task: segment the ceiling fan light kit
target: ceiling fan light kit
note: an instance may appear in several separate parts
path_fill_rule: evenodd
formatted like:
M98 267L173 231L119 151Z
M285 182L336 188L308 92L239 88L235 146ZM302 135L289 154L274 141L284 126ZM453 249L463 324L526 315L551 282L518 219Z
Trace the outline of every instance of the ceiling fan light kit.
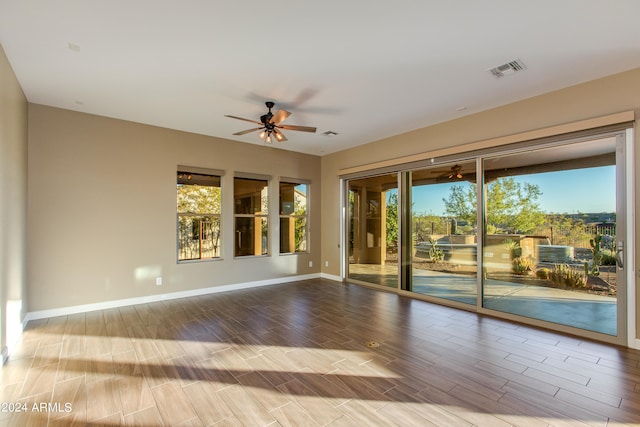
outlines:
M270 110L276 105L271 101L264 102L268 109L267 113L261 116L259 122L254 120L244 118L230 115L225 115L225 117L246 121L260 125L260 127L245 130L234 133L233 135L240 136L255 131L260 131L259 136L262 139L268 144L272 144L274 137L277 142L288 141L281 129L313 133L317 132L315 127L279 124L292 114L285 110L279 110L274 113Z

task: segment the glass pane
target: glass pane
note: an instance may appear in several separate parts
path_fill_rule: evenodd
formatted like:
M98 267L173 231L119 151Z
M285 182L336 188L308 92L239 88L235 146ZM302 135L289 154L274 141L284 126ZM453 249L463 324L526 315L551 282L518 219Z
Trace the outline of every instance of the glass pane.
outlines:
M306 226L307 222L306 216L307 212L307 192L308 186L303 184L280 182L280 215L291 215L291 217L280 217L280 253L306 252L307 248L307 230Z
M221 214L221 200L220 177L200 174L194 174L186 172L178 172L177 179L177 209L178 213L213 214Z
M389 287L398 287L398 207L397 174L380 176L349 181L349 258L348 277L354 279Z
M214 258L220 256L220 225L221 199L220 176L201 174L182 171L177 171L177 201L178 223L178 261L187 260Z
M178 219L178 260L188 260L212 258L220 257L220 219L216 217L192 216L180 215Z
M267 218L263 217L235 217L235 256L268 255L268 225Z
M260 180L240 178L234 178L234 202L236 214L268 214L268 181L264 180Z
M617 326L617 303L615 253L616 231L616 176L615 139L611 138L493 158L485 160L486 235L484 241L484 267L485 276L483 305L488 308L616 336Z
M418 293L475 305L477 298L477 234L476 179L475 162L470 162L452 165L442 166L412 172L411 200L412 258L411 290Z
M280 220L280 253L306 252L307 248L307 231L306 226L307 222L305 217L282 217Z
M281 182L280 185L280 215L291 215L304 216L307 212L307 184L301 184Z

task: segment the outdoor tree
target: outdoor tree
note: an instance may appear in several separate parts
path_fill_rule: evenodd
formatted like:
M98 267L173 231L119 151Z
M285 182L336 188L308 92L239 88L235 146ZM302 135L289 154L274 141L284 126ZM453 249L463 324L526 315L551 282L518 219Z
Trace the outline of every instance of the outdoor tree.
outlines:
M486 187L486 201L487 225L498 230L513 233L530 233L545 221L545 215L540 208L538 200L542 193L538 185L527 183L521 183L510 177L503 177L489 183ZM461 220L476 224L476 188L474 184L465 187L456 185L452 187L448 199L443 199L446 214Z
M397 192L390 192L387 197L386 210L386 240L388 245L397 244L398 240L398 197Z
M447 225L447 219L433 213L417 212L412 212L412 231L417 242L427 241L430 235L437 234L446 234L449 229Z
M181 213L203 214L220 213L220 188L212 186L186 185L177 185L178 199L178 212Z
M471 224L475 224L477 216L476 211L476 192L475 185L467 186L455 185L450 188L450 193L448 199L443 199L446 214Z

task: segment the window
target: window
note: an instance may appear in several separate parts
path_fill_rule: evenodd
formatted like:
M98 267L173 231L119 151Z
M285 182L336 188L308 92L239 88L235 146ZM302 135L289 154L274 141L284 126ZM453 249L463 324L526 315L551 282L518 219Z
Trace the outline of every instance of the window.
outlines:
M268 178L248 178L235 176L234 181L234 190L235 245L234 256L259 256L268 254Z
M178 261L220 258L221 202L221 179L220 175L193 172L192 168L177 171L177 200L178 232Z
M305 183L285 182L280 181L280 186L280 253L287 253L306 252L308 249L308 223L307 219L308 189L309 185Z

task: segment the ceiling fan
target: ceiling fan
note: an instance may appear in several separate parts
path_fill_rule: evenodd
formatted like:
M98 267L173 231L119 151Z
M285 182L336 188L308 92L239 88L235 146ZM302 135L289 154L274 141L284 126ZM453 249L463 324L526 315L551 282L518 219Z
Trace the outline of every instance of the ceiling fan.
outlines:
M418 172L412 176L414 185L419 185L442 184L446 183L466 181L470 183L476 183L475 165L471 163L465 163L462 165L458 164L452 165L454 166L444 164L435 166L426 170Z
M317 128L313 127L292 125L279 124L292 114L285 110L279 110L274 113L270 110L274 107L275 103L271 101L268 101L264 103L268 109L267 113L261 116L259 122L254 120L244 118L231 115L225 115L225 117L246 121L260 125L259 127L245 130L234 133L232 135L243 135L255 131L261 131L259 136L265 140L265 142L270 144L273 136L278 142L287 141L287 139L282 132L282 129L287 130L299 131L315 133Z
M451 171L448 176L448 179L452 180L455 179L462 179L463 177L462 172L461 174L462 167L457 164L451 167Z

